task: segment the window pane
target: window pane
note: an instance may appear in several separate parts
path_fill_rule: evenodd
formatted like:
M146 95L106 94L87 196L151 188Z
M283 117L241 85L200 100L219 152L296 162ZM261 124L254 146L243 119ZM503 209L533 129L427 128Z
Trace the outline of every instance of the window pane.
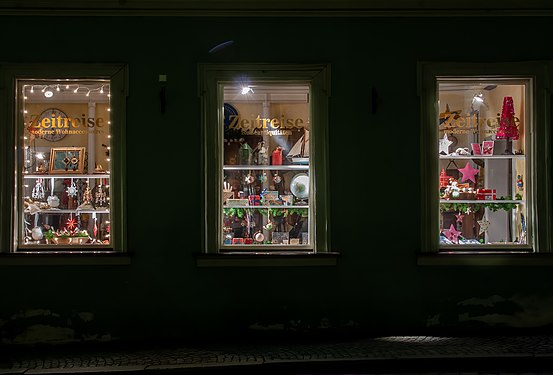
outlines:
M18 249L33 249L88 248L103 249L110 245L110 155L111 145L110 124L110 82L106 80L34 80L18 80L17 95L20 115L18 123L19 144L18 151L18 212L15 226Z
M223 147L222 216L222 247L223 251L243 250L252 245L272 250L312 248L310 236L311 212L310 144L309 140L310 118L309 85L270 84L243 86L228 84L223 86L224 95Z
M439 117L438 122L439 148L440 248L486 247L486 245L529 248L532 243L528 237L530 222L528 211L529 187L528 165L529 145L527 141L532 119L530 97L530 80L510 79L493 80L471 79L438 79Z

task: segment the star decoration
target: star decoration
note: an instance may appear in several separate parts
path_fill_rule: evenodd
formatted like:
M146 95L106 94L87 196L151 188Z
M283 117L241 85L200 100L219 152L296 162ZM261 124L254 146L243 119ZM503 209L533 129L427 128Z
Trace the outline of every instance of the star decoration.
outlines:
M471 167L471 165L467 162L465 167L457 170L463 174L461 181L462 182L467 180L471 180L472 182L476 183L475 177L474 176L479 173L479 170Z
M465 215L460 213L459 214L455 214L456 218L457 223L458 222L462 222L463 219Z
M446 132L444 132L444 137L439 140L439 153L442 154L448 155L449 153L449 147L453 142L449 140Z
M67 220L66 225L68 229L72 230L76 228L77 226L77 221L73 218L71 218Z
M445 112L439 114L439 124L442 125L442 124L447 122L447 120L451 117L453 117L453 119L456 119L460 117L461 110L450 111L450 108L448 104L446 104L446 108Z
M446 230L443 231L443 232L447 239L453 242L458 243L458 239L459 235L461 232L456 230L456 229L452 223L450 227L450 228Z
M481 234L485 232L489 229L490 222L485 218L484 218L481 220L477 221L480 227L479 232L479 234Z

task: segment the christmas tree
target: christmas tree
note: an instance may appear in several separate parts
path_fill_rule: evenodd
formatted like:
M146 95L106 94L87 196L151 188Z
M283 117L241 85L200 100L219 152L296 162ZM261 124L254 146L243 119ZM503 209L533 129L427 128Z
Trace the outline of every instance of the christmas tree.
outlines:
M503 100L503 105L500 120L499 128L496 134L496 139L518 140L519 136L518 130L515 121L513 98L509 96L505 96Z

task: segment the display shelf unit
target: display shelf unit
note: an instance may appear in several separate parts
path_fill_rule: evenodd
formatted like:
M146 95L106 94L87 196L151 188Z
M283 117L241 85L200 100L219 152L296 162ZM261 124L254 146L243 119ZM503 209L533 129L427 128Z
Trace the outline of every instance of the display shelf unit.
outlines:
M309 170L309 165L305 164L300 165L224 165L222 170L282 170L286 171L301 170Z

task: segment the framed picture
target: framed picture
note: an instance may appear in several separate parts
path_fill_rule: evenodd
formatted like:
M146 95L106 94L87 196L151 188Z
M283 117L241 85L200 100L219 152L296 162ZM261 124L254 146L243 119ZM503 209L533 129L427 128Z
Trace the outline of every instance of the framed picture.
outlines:
M482 151L482 155L493 155L494 143L494 141L483 141Z
M473 155L482 155L482 152L481 147L479 143L471 143L472 151L473 151Z
M50 157L50 163L49 174L80 174L84 172L85 147L63 147L61 148L51 148Z

